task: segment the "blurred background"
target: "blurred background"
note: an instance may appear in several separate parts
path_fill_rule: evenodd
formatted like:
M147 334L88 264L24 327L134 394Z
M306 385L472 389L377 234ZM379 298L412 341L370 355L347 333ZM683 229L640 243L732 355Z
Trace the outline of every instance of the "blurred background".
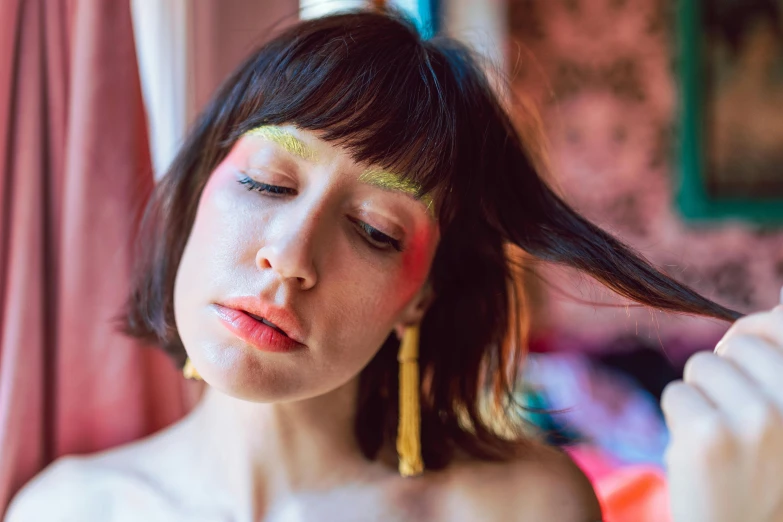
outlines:
M665 272L721 304L745 313L776 305L783 274L783 0L401 0L397 1L273 0L5 0L0 5L0 357L0 513L12 492L58 455L94 451L132 440L172 423L191 407L199 394L162 355L120 337L111 323L123 300L132 257L131 238L145 197L174 157L188 127L219 84L253 48L297 20L355 7L391 5L408 12L426 38L445 33L474 46L528 139L536 140L549 181L584 215L631 245ZM697 350L710 350L729 326L716 321L673 316L629 305L581 275L560 268L533 264L526 282L533 314L524 401L564 413L531 416L555 442L566 443L597 485L618 470L642 467L654 476L660 471L667 435L657 403L665 383L680 377L685 359Z

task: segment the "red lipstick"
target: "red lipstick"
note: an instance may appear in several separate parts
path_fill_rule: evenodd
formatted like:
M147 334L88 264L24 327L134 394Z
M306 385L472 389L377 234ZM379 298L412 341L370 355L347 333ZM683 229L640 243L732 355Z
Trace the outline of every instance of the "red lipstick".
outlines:
M306 347L296 339L301 339L300 328L291 314L283 309L265 306L257 299L251 298L241 298L221 304L216 303L211 306L225 327L236 336L256 348L263 351L281 353L291 352Z

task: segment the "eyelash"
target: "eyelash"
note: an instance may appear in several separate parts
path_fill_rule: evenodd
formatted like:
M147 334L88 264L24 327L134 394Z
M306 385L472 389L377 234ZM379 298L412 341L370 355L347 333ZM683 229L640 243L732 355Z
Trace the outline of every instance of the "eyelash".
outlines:
M403 252L401 242L381 232L367 224L359 220L351 219L351 221L364 231L364 235L372 247L378 250L385 251L390 247L399 252ZM277 186L259 182L247 176L246 176L237 181L251 191L255 191L269 194L273 196L282 196L295 194L296 190L288 188ZM378 246L377 243L380 243L386 246Z

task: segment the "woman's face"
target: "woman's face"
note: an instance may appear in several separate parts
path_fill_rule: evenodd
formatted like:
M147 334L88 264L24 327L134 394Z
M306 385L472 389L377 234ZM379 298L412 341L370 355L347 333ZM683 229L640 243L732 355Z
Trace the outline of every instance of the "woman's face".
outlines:
M428 296L426 281L440 235L428 204L411 196L412 187L399 182L393 174L353 160L345 149L320 139L316 133L287 127L263 127L244 135L212 173L200 198L196 216L177 274L174 295L175 320L181 339L198 372L212 386L239 398L264 402L304 399L328 392L356 377L395 327L421 320Z

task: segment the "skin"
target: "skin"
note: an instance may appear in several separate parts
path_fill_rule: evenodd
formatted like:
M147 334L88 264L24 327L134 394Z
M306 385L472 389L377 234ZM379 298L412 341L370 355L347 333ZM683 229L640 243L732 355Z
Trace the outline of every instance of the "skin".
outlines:
M131 513L139 520L212 520L427 521L524 520L592 521L601 518L597 502L588 481L566 456L547 448L525 461L497 464L460 460L445 470L409 480L398 476L394 454L385 454L376 462L367 462L354 441L353 428L358 375L389 335L421 321L432 295L426 281L440 237L430 201L415 199L416 187L394 182L394 173L355 162L346 150L311 133L285 126L272 132L252 132L240 139L207 181L177 275L174 296L176 324L189 356L208 386L200 405L182 421L149 438L93 456L62 458L27 487L10 520L113 520L110 513ZM221 325L211 305L227 298L254 295L291 310L301 322L304 349L291 353L266 353L247 345ZM402 251L375 248L357 221L365 223L402 242ZM248 190L244 178L296 191L283 197Z
M779 522L783 520L783 481L780 474L783 469L783 386L779 383L783 370L783 303L771 310L750 315L736 322L718 344L714 353L702 352L689 359L684 372L684 380L672 383L663 391L662 406L672 435L666 455L674 522Z
M425 284L438 241L438 228L424 204L404 192L388 190L359 180L370 166L355 163L346 151L293 128L283 128L300 143L287 139L272 140L254 131L240 140L211 176L200 199L196 218L177 274L174 297L177 328L194 366L211 387L231 396L257 402L286 403L321 397L342 387L355 378L394 329L421 320L428 294ZM231 297L253 295L292 311L301 322L306 349L292 354L267 354L251 348L224 328L209 305ZM403 251L376 249L356 221L361 221L402 242ZM238 182L249 176L253 181L295 190L297 195L273 195L252 191Z

